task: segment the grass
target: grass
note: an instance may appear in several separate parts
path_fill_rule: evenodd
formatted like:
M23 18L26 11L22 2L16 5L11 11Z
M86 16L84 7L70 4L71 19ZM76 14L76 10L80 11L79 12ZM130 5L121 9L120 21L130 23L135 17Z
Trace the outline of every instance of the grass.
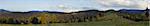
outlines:
M99 22L86 22L74 23L58 23L46 24L0 24L0 26L149 26L148 22L143 22L133 23L129 23L117 22L106 21L103 21Z

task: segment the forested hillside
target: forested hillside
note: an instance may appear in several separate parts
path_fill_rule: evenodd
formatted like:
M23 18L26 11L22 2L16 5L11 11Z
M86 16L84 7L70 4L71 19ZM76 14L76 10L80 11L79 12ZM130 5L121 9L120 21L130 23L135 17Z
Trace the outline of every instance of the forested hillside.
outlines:
M68 13L63 12L65 13L61 12L0 12L0 23L3 24L27 24L31 23L36 24L40 24L55 23L68 23L81 22L85 22L100 21L114 21L118 20L123 21L135 22L148 21L150 20L147 16L146 18L146 12L140 13L141 14L137 13L139 14L134 14L120 11L116 11L112 10L105 11L91 10L87 10L85 11L74 12Z

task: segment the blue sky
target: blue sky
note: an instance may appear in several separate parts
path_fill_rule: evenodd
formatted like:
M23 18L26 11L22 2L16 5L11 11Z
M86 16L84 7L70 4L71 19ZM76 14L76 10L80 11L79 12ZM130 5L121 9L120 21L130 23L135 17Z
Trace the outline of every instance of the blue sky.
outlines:
M71 12L85 10L93 9L104 10L113 9L117 10L122 9L145 9L146 7L150 7L150 0L0 0L0 9L4 9L12 11L19 11L23 12L35 10L44 11L42 10L50 11L54 11L67 12Z

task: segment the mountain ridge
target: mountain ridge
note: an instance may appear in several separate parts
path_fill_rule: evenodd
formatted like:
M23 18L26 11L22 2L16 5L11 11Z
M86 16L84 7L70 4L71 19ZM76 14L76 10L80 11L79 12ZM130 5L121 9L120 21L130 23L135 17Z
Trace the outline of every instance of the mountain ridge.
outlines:
M30 12L43 12L56 13L72 13L85 12L92 11L103 12L114 11L116 10L109 9L111 10L102 11L96 10L92 9L94 10L86 10L74 12L64 12L52 11L27 11ZM143 12L147 10L135 10L125 9L121 9L116 12L130 12L128 11L137 12ZM16 11L10 11L2 9L0 9L0 12L14 12ZM149 8L148 10L150 10ZM18 13L19 13L20 12L18 12ZM25 11L25 13L26 13L26 12ZM17 12L16 12L16 13L17 13Z

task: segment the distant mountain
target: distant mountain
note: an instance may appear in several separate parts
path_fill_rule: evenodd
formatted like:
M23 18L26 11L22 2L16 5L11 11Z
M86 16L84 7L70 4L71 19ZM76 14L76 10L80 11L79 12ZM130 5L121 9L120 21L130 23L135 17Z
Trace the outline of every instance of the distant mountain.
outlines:
M130 13L130 14L141 14L141 13L144 13L145 10L131 10L131 9L122 9L118 11L122 13ZM115 10L99 11L99 10L84 10L84 11L70 12L70 13L78 13L78 12L92 12L92 11L95 11L95 12L108 12L108 11L114 11ZM48 13L65 13L65 12L58 12L58 11L28 11L33 13L37 13L37 12L48 12ZM12 11L8 11L8 10L0 9L0 12L12 12ZM150 10L150 9L149 9ZM150 11L149 11L150 12Z
M0 9L0 12L11 12L3 9Z
M126 9L123 9L119 10L119 12L124 13L136 14L146 13L145 12L145 10L134 10Z

